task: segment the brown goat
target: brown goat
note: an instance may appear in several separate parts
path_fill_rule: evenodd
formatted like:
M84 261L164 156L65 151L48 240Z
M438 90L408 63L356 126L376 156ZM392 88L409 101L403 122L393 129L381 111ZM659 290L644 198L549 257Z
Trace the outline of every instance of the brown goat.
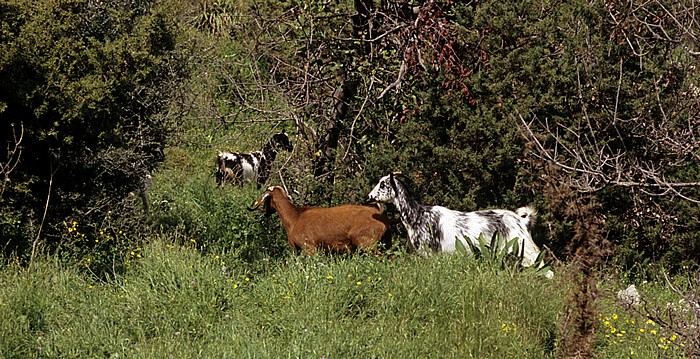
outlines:
M257 199L249 210L255 210L262 204L267 215L277 212L285 228L290 246L296 252L301 250L310 254L314 254L320 249L338 253L351 252L359 248L370 249L376 253L376 245L384 236L389 234L390 224L390 219L375 207L355 205L346 205L328 208L314 207L303 207L294 205L281 187L270 187Z

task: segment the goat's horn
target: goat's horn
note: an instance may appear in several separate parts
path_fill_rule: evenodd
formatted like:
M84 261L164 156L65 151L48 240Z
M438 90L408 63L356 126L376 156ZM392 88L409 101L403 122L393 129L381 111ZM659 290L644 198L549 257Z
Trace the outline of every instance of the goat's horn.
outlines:
M249 211L253 211L257 209L260 205L260 204L264 202L270 194L266 191L261 197L254 201L253 205L252 206L247 208Z

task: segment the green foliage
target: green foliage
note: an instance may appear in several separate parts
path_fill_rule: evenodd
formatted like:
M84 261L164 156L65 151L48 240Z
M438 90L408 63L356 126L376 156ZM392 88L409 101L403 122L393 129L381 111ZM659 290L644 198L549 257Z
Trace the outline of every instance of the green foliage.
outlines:
M698 287L697 276L692 270L670 278L663 276L658 272L647 277L649 281L637 282L636 286L641 302L637 305L629 305L612 295L606 297L599 302L600 312L597 320L599 328L596 339L596 349L603 357L622 357L641 358L650 353L656 352L658 356L673 358L694 357L698 352L698 335L695 327L698 320L696 311L690 309L693 304L688 304L687 299L696 298ZM601 284L601 289L614 293L626 287L625 281L621 283L611 280ZM607 276L613 273L603 273Z
M629 29L617 24L606 6L584 2L543 3L526 0L511 2L489 1L471 4L436 1L424 3L423 14L412 15L411 9L372 3L373 36L354 18L341 15L360 11L352 7L364 2L329 4L313 2L258 3L240 6L240 25L232 26L231 40L221 47L221 73L215 76L217 129L235 136L261 130L246 121L271 121L296 130L294 153L283 178L302 203L326 205L363 202L374 181L389 172L399 170L411 177L412 187L423 202L467 210L495 207L513 208L532 203L541 211L534 238L539 245L548 245L561 260L576 252L573 237L581 223L606 223L603 231L617 248L614 263L630 269L648 261L684 266L698 262L689 249L697 248L696 206L670 198L642 196L638 190L610 183L590 192L578 192L574 185L587 180L541 159L516 114L541 121L531 123L542 143L563 158L567 148L608 149L612 159L620 152L631 162L662 166L671 180L692 182L697 176L697 163L671 167L664 165L697 157L692 152L678 157L662 138L647 137L651 130L687 139L687 119L692 117L691 83L698 77L686 54L670 42L650 47L641 60L623 37L647 30L630 25ZM601 220L576 218L565 210L571 202L600 204L600 211L586 212ZM559 147L541 126L546 124L562 143ZM663 209L660 219L644 213L656 213L655 208ZM623 14L630 9L614 7L615 13ZM374 36L380 39L368 43L362 40Z
M643 181L645 168L654 168L670 181L694 182L698 166L695 155L665 146L666 134L678 139L677 145L688 138L680 128L687 125L688 111L696 100L680 101L689 91L685 89L698 75L676 42L660 40L642 44L646 52L629 44L625 39L651 36L645 27L634 23L627 7L614 7L613 11L599 3L572 2L552 4L528 1L504 2L492 1L455 10L466 42L478 42L489 63L474 73L468 84L477 103L472 112L485 114L474 122L484 134L475 139L510 135L502 142L488 141L481 152L488 161L473 164L489 173L489 162L496 164L503 158L501 176L484 176L475 178L475 187L490 187L497 195L509 200L527 198L543 209L539 224L546 224L548 230L537 229L539 241L544 241L561 256L573 252L570 239L572 220L565 212L572 199L566 187L582 198L594 193L594 200L602 205L601 211L594 213L606 216L611 240L624 255L618 258L627 268L646 259L663 262L670 267L693 262L678 246L697 247L696 240L684 235L695 230L697 206L662 195L664 190L635 190L614 181L628 173L632 174L630 182ZM592 183L593 179L570 168L607 172L608 182L592 188L575 186ZM570 165L569 169L555 170L553 161L543 161L533 142L536 137L559 162ZM515 130L518 111L537 133L526 142ZM584 158L615 158L615 167L597 161L598 169L587 167ZM698 191L690 187L680 192L691 197ZM685 163L679 166L667 166L668 163ZM639 12L654 11L644 6ZM655 182L650 177L642 186ZM492 187L505 181L506 187ZM659 196L646 196L651 191ZM622 18L625 25L615 22Z
M195 27L203 31L206 31L216 36L228 36L234 26L237 22L237 13L241 10L237 8L243 3L229 0L218 0L210 1L206 0L199 3L201 7L198 12L195 18Z
M325 356L382 357L469 356L490 358L513 357L554 357L560 335L558 325L563 314L562 299L567 282L556 283L525 272L494 271L478 261L466 261L461 256L399 257L389 260L370 256L332 257L289 256L270 263L264 271L250 272L248 266L225 253L199 250L191 244L178 245L167 239L155 239L141 249L120 274L100 280L75 267L68 267L55 260L42 257L28 269L14 263L6 263L0 271L0 315L7 320L0 321L0 357L48 356L53 357L78 356L197 357L245 355L275 357L288 355L320 357ZM682 357L690 341L665 329L660 321L630 312L606 295L601 303L594 354L604 357ZM638 286L649 306L666 307L667 303L677 303L679 298L662 283L654 281ZM621 285L606 280L603 290L610 290ZM676 278L673 285L686 281Z
M160 170L154 174L154 185L150 193L151 202L156 203L151 212L149 230L183 245L193 245L205 252L224 253L228 256L248 263L253 268L261 269L272 259L280 258L288 249L286 235L277 215L265 217L262 211L252 212L247 210L262 191L253 184L247 184L241 187L227 185L222 187L216 185L213 171L214 159L210 152L200 152L193 150L192 155L176 150L170 150L167 154L168 159Z
M482 260L455 256L415 257L401 253L391 261L369 257L289 257L286 236L278 218L245 209L261 192L255 185L215 187L212 158L217 150L258 151L274 131L287 129L296 150L278 160L270 184L287 185L296 203L314 205L362 203L376 180L391 171L404 171L420 201L462 210L534 204L541 213L532 237L565 260L586 237L606 236L617 246L609 262L628 280L650 279L659 264L678 270L693 270L700 245L697 205L655 192L651 181L640 190L608 182L583 195L576 187L587 179L542 160L535 138L566 163L567 149L590 151L603 148L621 161L662 169L666 180L693 182L699 177L696 146L680 154L669 139L696 139L697 70L682 41L664 42L633 21L638 16L622 4L481 1L477 3L425 2L422 15L394 2L382 2L362 17L359 5L375 2L280 1L184 1L169 5L150 1L9 1L0 5L0 140L13 146L13 126L26 129L19 164L0 194L0 232L4 251L27 255L34 247L53 249L63 264L41 260L27 272L12 264L0 271L1 302L0 356L47 356L212 356L223 355L379 357L444 356L503 357L554 357L562 294L549 283L520 269L519 244L495 237L457 248ZM596 348L606 358L624 355L659 356L654 344L618 346L616 337L599 336ZM126 194L137 187L144 170L153 172L148 214ZM522 114L537 134L529 137L515 114ZM180 81L192 74L187 93L180 93ZM407 237L399 224L393 242ZM697 189L683 188L677 195L693 196ZM630 45L626 37L646 40Z
M167 142L170 118L164 112L179 80L187 75L188 68L181 60L185 53L177 47L177 24L150 1L115 1L109 2L44 0L36 2L12 1L4 4L0 19L0 53L0 101L5 105L0 115L1 141L13 142L11 126L22 126L25 132L20 160L10 179L14 185L2 193L2 219L12 217L27 225L20 227L3 220L2 235L9 242L4 249L23 256L29 240L41 239L44 248L54 249L60 244L56 239L64 228L62 222L79 216L83 225L90 226L90 236L100 231L99 222L133 190L138 188L146 171L151 170L163 159L162 151Z
M478 243L472 242L469 238L465 238L466 248L460 239L455 242L457 255L472 257L487 267L512 272L522 269L523 254L524 248L519 246L519 238L516 237L506 241L499 232L495 232L488 242L482 233L478 238ZM544 260L545 252L542 251L528 269L537 273L543 276L551 269L550 265L545 265Z

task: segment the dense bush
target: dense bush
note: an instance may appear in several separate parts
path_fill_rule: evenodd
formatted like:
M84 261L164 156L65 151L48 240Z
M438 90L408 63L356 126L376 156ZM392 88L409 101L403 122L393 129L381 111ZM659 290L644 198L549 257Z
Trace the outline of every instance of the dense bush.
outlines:
M39 240L49 249L58 247L67 227L77 218L84 227L82 232L94 240L101 230L100 224L131 190L139 188L146 172L154 169L161 160L173 118L165 113L179 81L186 76L189 69L182 60L185 53L176 45L178 33L175 20L151 1L62 1L47 0L38 2L10 1L0 5L0 136L3 144L12 145L19 141L12 136L23 131L19 160L11 170L2 168L6 178L0 198L0 234L5 242L4 251L24 255L29 244Z

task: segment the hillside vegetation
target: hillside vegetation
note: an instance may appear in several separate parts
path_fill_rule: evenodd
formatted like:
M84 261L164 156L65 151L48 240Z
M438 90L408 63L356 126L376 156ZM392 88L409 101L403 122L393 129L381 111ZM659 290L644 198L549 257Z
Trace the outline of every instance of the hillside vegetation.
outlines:
M573 1L389 1L75 0L5 1L0 6L0 241L2 245L0 277L0 357L173 357L602 357L692 357L700 355L698 273L700 245L700 80L697 5L690 1L607 2ZM363 202L378 178L400 170L422 202L463 210L533 206L539 211L532 236L557 274L549 281L497 251L480 259L465 255L421 257L405 250L406 230L396 222L392 245L379 255L309 256L291 254L279 217L246 210L268 184L284 186L297 204L324 206ZM289 133L294 150L278 154L267 183L217 186L214 177L216 151L260 151L274 133ZM634 283L641 292L643 305L625 306L614 294ZM153 177L144 203L138 194L148 174Z
M225 257L205 255L194 249L165 243L142 247L139 260L122 275L100 282L46 261L26 272L16 267L14 275L5 269L0 280L4 287L2 314L10 320L3 321L0 353L5 357L213 357L383 357L470 356L484 358L519 357L551 357L562 302L553 287L538 277L494 271L477 267L471 259L446 256L427 261L411 256L388 261L370 257L335 258L289 257L260 273L246 273L240 267L227 265Z

